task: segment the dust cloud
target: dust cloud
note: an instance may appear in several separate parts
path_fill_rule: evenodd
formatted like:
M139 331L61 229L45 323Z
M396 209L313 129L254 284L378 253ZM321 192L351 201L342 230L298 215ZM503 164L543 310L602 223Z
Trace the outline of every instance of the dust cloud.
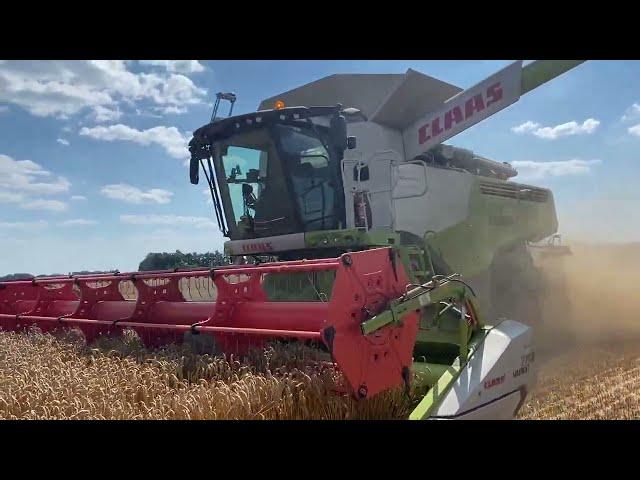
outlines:
M636 342L640 341L640 243L620 244L585 244L568 242L572 255L545 255L540 252L533 252L535 265L540 268L544 284L544 293L542 299L542 324L537 328L538 344L542 349L553 350L568 347L578 348L591 345Z

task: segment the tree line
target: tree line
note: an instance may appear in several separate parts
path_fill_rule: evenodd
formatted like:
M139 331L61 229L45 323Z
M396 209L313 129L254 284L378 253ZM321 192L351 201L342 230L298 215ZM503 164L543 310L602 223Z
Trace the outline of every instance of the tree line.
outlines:
M73 272L63 273L65 274L59 273L33 275L29 273L16 273L0 276L0 281L23 280L29 280L35 278L54 276L79 275L91 275L107 273L112 273L116 270L108 271L88 271L84 270L82 271Z
M217 250L213 252L199 253L184 253L177 249L175 253L169 253L165 252L159 253L149 253L139 265L139 271L174 269L179 268L212 267L222 265L226 265L230 263L230 258Z
M184 253L179 250L173 253L148 253L139 265L139 271L179 269L201 267L211 267L229 264L230 258L217 250L213 252L199 253ZM0 276L0 282L4 281L28 279L36 278L45 276L80 275L112 273L117 270L109 271L87 271L71 272L64 274L57 273L35 276L28 273L16 273Z

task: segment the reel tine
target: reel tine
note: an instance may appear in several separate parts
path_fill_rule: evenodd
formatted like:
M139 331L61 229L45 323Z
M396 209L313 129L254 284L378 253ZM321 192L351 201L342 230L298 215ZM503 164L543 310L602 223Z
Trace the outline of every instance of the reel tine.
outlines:
M200 294L198 278L196 277L189 277L188 280L191 300L199 300Z
M187 277L186 281L189 298L191 300L193 300L192 283L191 278L189 277Z
M208 277L201 277L202 283L203 292L202 295L202 300L207 302L210 298L210 278Z
M209 277L208 279L207 277L208 296L208 300L211 301L215 301L217 298L218 294L218 290L216 285L214 281Z
M201 277L195 277L196 282L195 283L197 287L198 295L198 300L202 300L203 298L203 294L202 292L204 288L203 282L203 278Z

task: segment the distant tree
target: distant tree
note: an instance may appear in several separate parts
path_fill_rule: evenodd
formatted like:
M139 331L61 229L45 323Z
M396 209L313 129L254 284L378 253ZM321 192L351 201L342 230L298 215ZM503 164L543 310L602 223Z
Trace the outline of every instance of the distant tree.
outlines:
M175 253L169 253L165 252L159 253L148 253L139 266L139 271L162 270L181 268L211 267L229 264L231 259L218 251L203 253L184 253L177 249Z
M18 280L38 278L55 276L76 275L94 275L108 273L113 273L117 270L107 271L88 271L84 270L86 271L71 272L67 274L55 273L35 275L30 274L26 273L17 273L9 274L4 276L0 276L0 282L3 281Z
M34 278L34 276L30 274L26 273L13 273L15 274L10 274L0 277L0 281L21 280Z
M138 267L140 271L159 270L166 270L178 268L192 268L203 267L208 268L216 266L231 264L230 258L218 251L202 253L184 253L177 249L175 253L148 253ZM27 273L18 273L10 274L0 277L0 281L16 280L23 279L31 279L35 277L74 275L89 275L107 273L113 273L117 270L107 271L88 271L71 272L64 274L59 273L35 276Z

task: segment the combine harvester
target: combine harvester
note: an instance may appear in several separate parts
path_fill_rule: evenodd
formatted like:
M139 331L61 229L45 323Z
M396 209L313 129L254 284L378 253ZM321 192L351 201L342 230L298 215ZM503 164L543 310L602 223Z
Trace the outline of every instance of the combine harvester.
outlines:
M536 253L543 257L572 255L571 248L567 245L563 244L561 234L554 234L546 239L546 242L530 243L529 246Z
M531 326L501 317L520 318L501 303L500 282L506 278L511 285L526 281L527 242L537 242L555 233L558 225L551 191L508 181L518 173L509 164L493 161L442 142L517 101L524 94L581 63L577 61L538 61L524 66L519 60L466 91L412 70L403 75L333 75L261 102L258 112L222 118L215 117L221 101L235 102L235 94L218 94L211 122L195 131L191 143L190 182L198 184L201 167L210 189L218 225L226 237L225 252L236 260L232 265L217 268L41 278L0 283L0 326L6 330L20 330L36 325L45 332L61 327L81 329L88 341L132 328L148 346L206 338L217 353L243 354L270 341L282 339L309 341L330 354L355 399L365 399L391 388L413 385L426 392L410 419L514 418L534 381L534 349ZM210 278L217 290L216 302L194 301L184 294L184 283ZM132 282L138 298L128 301L123 294L123 285Z

